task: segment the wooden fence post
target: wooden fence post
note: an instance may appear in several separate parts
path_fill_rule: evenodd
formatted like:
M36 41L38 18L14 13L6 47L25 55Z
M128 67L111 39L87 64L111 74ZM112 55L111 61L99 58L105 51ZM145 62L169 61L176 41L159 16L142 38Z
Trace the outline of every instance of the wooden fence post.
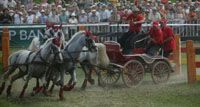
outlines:
M175 62L176 65L175 72L180 73L181 71L181 46L180 39L180 35L175 35L176 45L176 50L174 50L173 54L174 52L174 57L173 58Z
M3 28L2 37L2 57L3 71L7 71L8 64L9 50L10 45L9 42L9 32L8 28L4 27L6 28Z
M85 26L84 25L80 25L79 27L79 31L83 31L86 30Z
M188 83L191 84L196 82L196 70L195 55L195 50L193 46L193 41L191 40L187 40L186 42L186 46L187 60L187 67L188 79Z

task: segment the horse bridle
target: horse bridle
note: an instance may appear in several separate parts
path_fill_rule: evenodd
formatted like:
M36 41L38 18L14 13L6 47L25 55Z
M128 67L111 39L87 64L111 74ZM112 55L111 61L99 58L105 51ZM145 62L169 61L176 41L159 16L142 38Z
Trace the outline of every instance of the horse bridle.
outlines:
M50 32L50 34L48 34L45 32L44 36L45 34L48 38L53 37L54 33L52 30L54 29L51 29ZM48 28L47 30L49 30Z

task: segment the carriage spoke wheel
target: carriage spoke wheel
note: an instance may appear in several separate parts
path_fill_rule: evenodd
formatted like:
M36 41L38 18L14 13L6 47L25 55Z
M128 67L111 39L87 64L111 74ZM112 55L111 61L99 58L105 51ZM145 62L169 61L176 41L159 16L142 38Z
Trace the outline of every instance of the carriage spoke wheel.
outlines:
M122 78L124 83L127 87L131 87L136 86L140 83L141 83L142 80L144 76L144 68L141 62L140 62L136 60L131 60L124 65L124 69L122 75L123 73Z
M151 74L153 81L155 84L166 82L168 80L170 75L171 69L168 63L164 61L160 61L156 62L153 66L153 70Z
M115 67L117 66L113 64L109 64L108 68L102 69L100 69L100 84L104 86L109 85L113 85L118 81L120 77L121 69L119 67Z

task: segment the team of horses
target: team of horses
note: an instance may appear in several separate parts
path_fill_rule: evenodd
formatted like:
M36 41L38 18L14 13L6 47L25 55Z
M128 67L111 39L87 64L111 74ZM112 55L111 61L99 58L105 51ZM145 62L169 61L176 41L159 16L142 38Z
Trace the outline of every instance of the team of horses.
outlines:
M47 25L44 38L46 41L42 44L38 37L33 38L31 43L27 50L20 50L11 54L9 57L9 64L8 69L2 76L1 74L0 94L2 94L7 85L6 92L7 96L11 96L12 85L17 79L24 78L25 83L24 84L21 92L19 96L20 98L24 97L24 94L28 86L29 81L33 78L36 78L36 85L33 89L32 95L36 94L42 90L43 94L48 96L50 91L51 93L55 85L60 86L59 95L60 100L64 99L63 91L69 91L73 89L77 82L76 71L77 65L80 64L85 74L85 78L81 88L85 89L87 82L94 84L94 80L91 76L92 69L96 70L98 76L98 68L96 65L106 66L109 64L109 60L105 50L105 46L101 43L97 43L92 39L92 35L87 31L80 31L74 34L69 41L65 41L65 36L62 30L62 25L58 26L53 26L55 25L49 26ZM67 84L64 84L65 74L70 74L70 78ZM48 88L51 81L52 85L50 88L48 93ZM39 81L41 80L42 86L40 86Z

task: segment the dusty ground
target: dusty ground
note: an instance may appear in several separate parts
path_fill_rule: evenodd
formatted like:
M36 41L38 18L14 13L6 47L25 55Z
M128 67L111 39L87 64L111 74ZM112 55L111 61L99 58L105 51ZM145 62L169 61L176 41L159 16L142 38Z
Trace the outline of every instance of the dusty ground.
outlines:
M123 107L121 106L128 107L199 107L200 101L199 103L200 93L200 83L195 84L191 85L186 84L187 77L185 72L186 66L182 66L182 72L178 75L172 74L170 79L167 83L163 84L155 85L152 81L149 74L146 74L142 84L134 88L126 88L123 84L121 78L116 85L108 87L103 88L96 85L89 85L85 91L81 90L80 87L83 80L82 71L78 72L78 83L74 90L69 92L65 92L65 101L58 101L58 88L56 88L54 92L52 97L44 97L43 94L39 94L33 97L29 96L34 83L34 78L31 82L24 98L19 100L18 96L23 84L23 80L20 80L15 83L14 84L12 92L13 93L11 98L6 97L5 93L0 96L0 107L56 107L112 107Z

